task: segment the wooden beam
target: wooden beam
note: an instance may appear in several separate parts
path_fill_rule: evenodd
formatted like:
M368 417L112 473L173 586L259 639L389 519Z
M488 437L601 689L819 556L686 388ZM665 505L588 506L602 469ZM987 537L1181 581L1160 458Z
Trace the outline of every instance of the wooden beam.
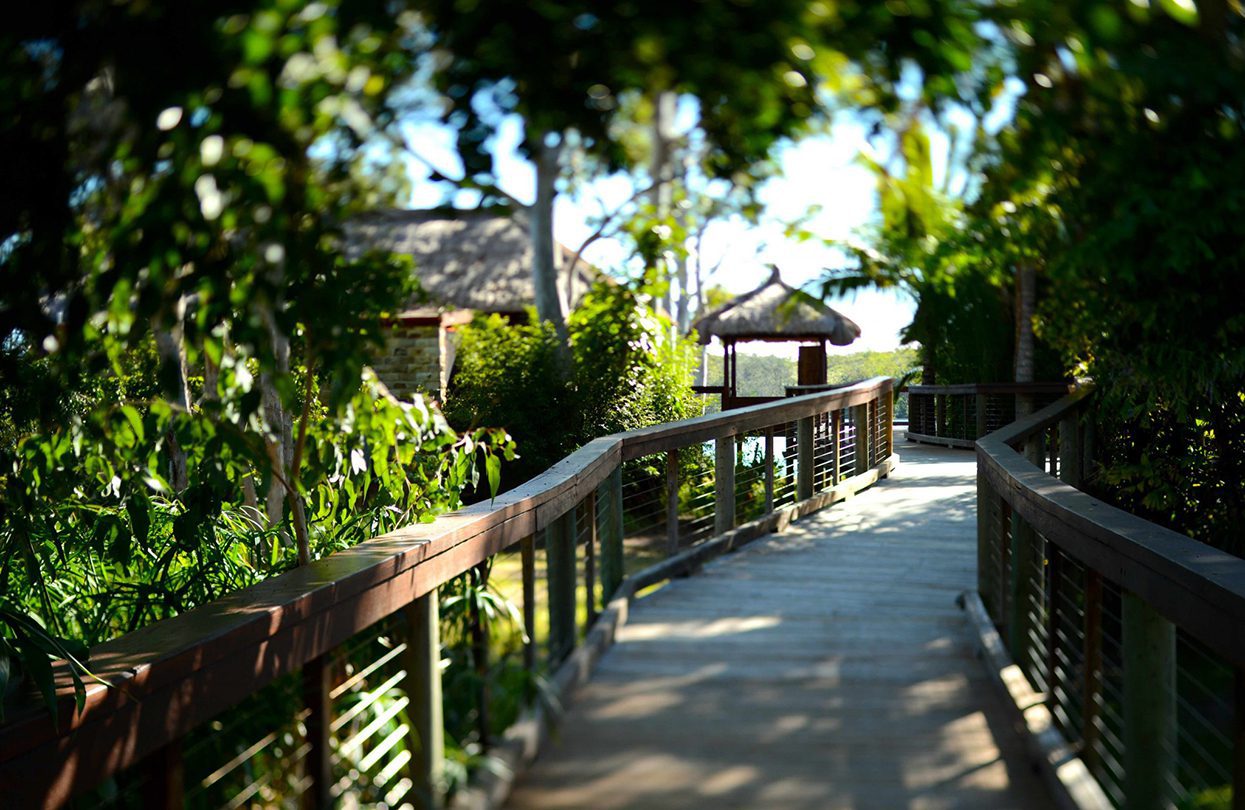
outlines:
M1176 627L1136 595L1124 592L1122 608L1123 685L1124 803L1130 810L1166 810L1170 805L1167 785L1174 779L1176 762Z
M837 485L842 479L841 458L844 418L844 412L838 409L831 411L831 476L832 486Z
M597 491L593 490L588 496L585 502L586 518L589 524L589 531L585 549L585 571L586 613L587 625L591 626L595 621L599 612L596 594L596 551L599 539L597 501Z
M764 444L765 460L765 477L764 481L765 493L764 512L768 513L774 511L775 473L774 438L772 429L767 428L765 432Z
M411 798L420 810L436 810L443 806L445 786L444 773L444 728L441 679L438 593L434 591L416 599L404 610L407 648L402 659L406 672L404 688L410 702L408 709L411 720L408 743L412 756L408 764L409 776L413 783Z
M715 439L715 534L723 534L735 527L735 437L729 436Z
M576 640L576 521L575 510L571 509L546 530L546 565L548 596L550 658L554 665L560 663L574 648Z
M1234 669L1233 731L1232 736L1233 763L1232 767L1233 779L1232 795L1233 799L1232 810L1245 810L1245 669L1238 667Z
M1102 647L1103 580L1099 573L1086 568L1085 584L1084 617L1081 755L1091 773L1097 773L1101 765L1099 722L1103 672Z
M666 455L665 486L666 536L666 548L668 557L679 552L679 450L667 450Z
M302 807L306 810L324 810L333 806L331 793L332 775L330 732L332 722L331 681L331 653L326 653L313 659L304 665L302 672L303 699L307 714L305 725L309 748L303 765L310 783L302 795Z
M995 602L992 590L989 586L988 575L992 538L992 502L995 497L984 474L979 470L977 474L976 526L977 530L977 574L978 590L985 605L993 607Z
M1012 535L1011 566L1009 586L1009 596L1010 614L1008 624L1008 646L1014 660L1026 671L1029 663L1028 652L1036 617L1033 613L1031 607L1039 592L1037 578L1041 574L1036 565L1038 538L1032 527L1020 516L1013 514L1011 523Z
M180 810L184 804L184 769L182 740L179 738L172 741L144 759L139 768L143 773L142 796L142 807L158 810Z
M814 473L815 465L814 442L814 416L809 416L799 420L797 426L797 499L802 501L812 497L814 490Z
M624 579L624 529L623 512L622 469L619 465L611 473L605 485L605 501L608 514L601 540L601 564L602 602L608 605Z
M535 670L537 645L535 636L536 630L535 561L535 538L530 535L521 540L520 545L522 590L523 594L522 601L523 620L526 637L523 652L524 667L530 672Z
M1059 479L1074 487L1078 487L1082 479L1082 468L1079 420L1075 408L1072 413L1060 421L1058 430L1059 440Z
M852 417L855 441L855 467L854 474L862 474L869 468L870 444L869 438L870 434L868 427L868 406L866 402L852 407Z

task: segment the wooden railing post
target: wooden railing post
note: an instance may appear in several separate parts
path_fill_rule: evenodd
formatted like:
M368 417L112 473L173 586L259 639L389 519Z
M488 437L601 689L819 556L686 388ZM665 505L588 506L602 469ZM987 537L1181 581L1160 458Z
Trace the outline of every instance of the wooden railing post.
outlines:
M1062 583L1064 575L1064 554L1056 545L1047 543L1046 582L1046 648L1045 652L1046 680L1046 705L1054 717L1059 701L1059 692L1064 691L1060 676L1058 653L1059 640L1062 632L1060 604L1062 600Z
M734 528L735 524L735 436L725 436L715 439L715 534L722 534Z
M521 572L523 598L522 605L524 626L526 637L523 652L524 667L530 671L535 670L536 660L536 640L535 636L536 616L535 575L535 538L529 534L520 541Z
M1101 574L1091 569L1086 569L1085 586L1085 607L1083 648L1084 672L1082 701L1081 756L1091 773L1097 774L1100 764L1099 704L1102 687L1102 638L1103 582Z
M329 657L327 653L306 662L302 670L302 681L304 705L308 712L305 724L307 740L309 747L304 763L305 772L310 783L303 792L301 805L306 810L321 810L332 807L331 787L332 783L330 736L332 706L330 696L331 691Z
M606 501L609 512L601 542L601 576L603 596L603 602L607 604L621 584L624 576L624 539L622 477L621 465L613 470L606 483Z
M575 646L576 622L576 519L575 510L573 506L546 528L546 548L550 655L552 664L560 663Z
M810 416L800 419L797 424L797 500L802 501L812 497L814 488L814 418Z
M586 519L588 523L589 534L585 548L584 576L585 580L586 622L589 627L593 624L598 614L598 608L596 598L596 549L599 541L598 520L597 491L590 491L585 500Z
M1233 701L1233 724L1232 743L1233 747L1232 774L1232 793L1233 801L1232 810L1245 810L1245 668L1237 667L1234 670Z
M1011 519L1012 540L1009 600L1010 615L1008 625L1009 648L1014 661L1028 674L1028 659L1027 654L1035 617L1031 608L1037 593L1037 578L1040 572L1035 570L1036 534L1027 521L1013 512Z
M666 468L665 493L666 515L667 555L672 556L678 553L679 547L679 504L678 500L679 480L679 465L678 450L667 450L666 455Z
M775 462L773 432L772 428L766 428L764 441L765 455L765 477L764 481L765 493L765 514L774 511L775 476Z
M988 575L990 556L992 517L992 500L993 494L983 468L978 465L977 474L977 555L978 591L988 607L993 604L993 595L989 586ZM993 615L998 616L996 605Z
M1082 480L1083 461L1081 457L1081 436L1078 415L1074 413L1060 421L1058 433L1059 437L1059 479L1075 487L1079 486Z
M866 473L870 467L870 455L868 423L868 403L852 407L856 442L855 453L855 475Z
M184 773L182 740L178 738L163 746L145 757L140 767L144 777L141 794L143 807L161 810L180 810L184 803Z
M894 452L894 388L886 388L882 394L883 412L883 420L882 427L884 442L884 451L882 455L883 460L889 458Z
M940 437L944 437L947 433L945 425L946 423L946 395L938 394L934 394L932 397L934 401L934 430L932 435Z
M831 454L831 486L837 485L842 478L841 463L841 456L844 414L843 410L833 410L831 414L831 439L832 443Z
M1130 810L1161 810L1170 806L1167 793L1175 768L1176 732L1176 628L1148 604L1133 594L1124 592L1122 602L1123 689L1124 803Z
M984 394L978 392L975 396L976 411L975 416L975 438L981 438L987 434L988 395Z
M434 590L414 600L404 611L407 626L406 649L404 656L405 691L409 701L408 713L412 723L407 744L413 755L408 764L410 777L413 783L412 794L417 806L425 810L435 810L443 806L444 788L444 729L441 682L438 591Z

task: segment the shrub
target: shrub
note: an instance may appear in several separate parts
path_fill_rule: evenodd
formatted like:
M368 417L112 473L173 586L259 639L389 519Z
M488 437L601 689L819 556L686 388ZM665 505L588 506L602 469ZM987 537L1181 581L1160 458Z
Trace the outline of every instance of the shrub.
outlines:
M594 288L568 320L571 349L570 375L562 374L556 334L547 323L512 324L496 315L478 318L464 330L445 410L449 422L456 427L497 426L505 428L517 443L519 459L506 467L501 490L511 488L541 472L578 447L599 436L700 414L702 405L689 388L696 354L690 340L670 340L670 322L642 303L635 290L601 284Z

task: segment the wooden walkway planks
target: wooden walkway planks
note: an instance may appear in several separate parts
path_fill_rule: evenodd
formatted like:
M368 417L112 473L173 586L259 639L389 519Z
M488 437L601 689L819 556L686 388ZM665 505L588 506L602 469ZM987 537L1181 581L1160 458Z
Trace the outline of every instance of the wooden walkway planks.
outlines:
M605 655L591 681L576 696L558 732L532 769L518 780L508 806L516 810L737 807L762 808L1048 808L1044 786L1031 771L981 663L973 657L966 621L954 601L957 594L975 586L975 464L971 453L901 445L903 463L890 479L850 500L793 525L785 534L761 540L635 603L617 644Z

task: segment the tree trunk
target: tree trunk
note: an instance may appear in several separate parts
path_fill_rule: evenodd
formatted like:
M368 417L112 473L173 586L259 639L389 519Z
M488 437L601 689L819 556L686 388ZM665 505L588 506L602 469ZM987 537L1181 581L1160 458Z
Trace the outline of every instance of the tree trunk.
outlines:
M265 510L268 526L280 526L284 517L285 486L283 482L288 471L292 453L292 426L275 385L275 376L289 374L290 345L288 338L280 332L271 308L265 308L262 313L267 324L272 344L275 369L271 372L264 372L260 374L261 401L267 432L265 443L271 474L266 496ZM282 545L288 544L288 539L282 532L280 539Z
M155 336L160 363L160 375L166 397L183 411L188 413L190 406L190 397L188 385L188 371L181 320L184 314L184 301L177 304L176 311L177 322L168 329L155 329ZM188 478L186 453L180 446L173 431L169 430L166 435L166 441L169 451L169 481L175 492L183 492L188 486Z
M920 354L922 367L921 378L921 383L925 385L932 385L937 384L937 372L934 348L922 342Z
M671 216L673 195L672 181L673 127L677 104L677 95L669 91L662 91L653 100L652 143L649 170L653 185L650 191L650 203L658 220L663 222ZM678 300L676 290L675 274L667 258L665 262L665 279L668 284L666 298L666 309L673 322L672 332L678 329ZM667 246L663 246L663 256L668 255Z
M1036 271L1032 264L1022 263L1016 269L1016 315L1017 319L1015 369L1015 382L1020 383L1030 383L1034 381L1034 345L1033 322L1036 304ZM1034 404L1030 396L1020 395L1017 399L1016 413L1018 418L1032 413Z
M679 289L679 294L676 302L675 315L675 325L679 336L685 335L690 328L691 315L690 308L691 301L688 291L688 258L686 252L681 252L676 261L676 278Z
M556 248L553 233L553 207L556 195L556 182L559 171L560 145L549 146L542 140L535 160L536 178L536 191L535 200L530 212L530 232L533 251L532 269L537 312L541 321L553 324L558 336L562 360L569 362L570 354L565 312L557 281Z

